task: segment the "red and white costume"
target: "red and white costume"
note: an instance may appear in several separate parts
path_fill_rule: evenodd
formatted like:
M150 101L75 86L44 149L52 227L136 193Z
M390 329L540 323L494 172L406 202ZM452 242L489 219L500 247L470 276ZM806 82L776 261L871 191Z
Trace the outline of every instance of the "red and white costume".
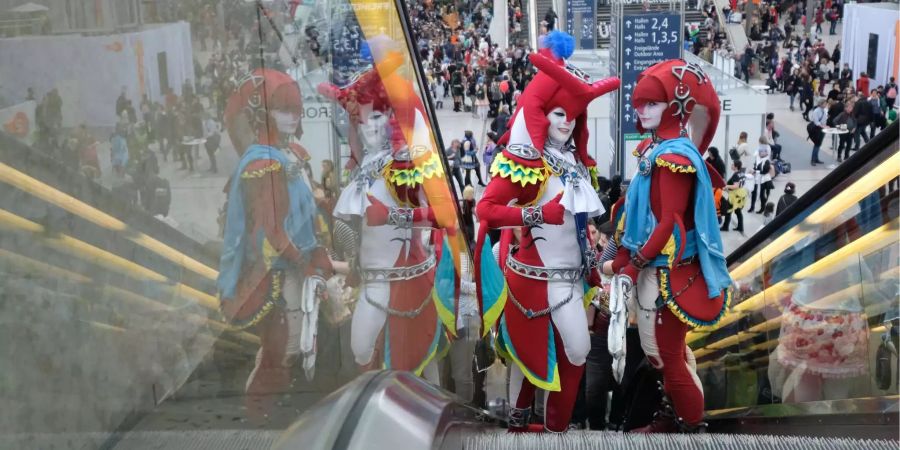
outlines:
M554 432L566 431L571 416L590 342L583 300L588 279L599 287L599 274L593 265L586 224L588 218L602 214L604 210L593 186L596 179L594 160L587 154L586 108L593 99L618 88L619 80L613 77L592 84L583 73L565 63L562 57L570 55L553 48L530 55L530 60L540 70L522 94L510 122L510 130L500 141L505 147L493 162L491 170L493 177L476 209L480 224L477 252L479 293L486 330L498 322L498 350L512 361L509 394L511 431L526 428L536 386L549 391L545 411L545 429ZM489 270L493 259L484 237L488 228L503 228L498 270ZM522 238L516 247L510 247L513 228L522 227ZM561 135L567 140L561 142L553 138Z
M335 205L334 216L358 227L360 239L358 260L352 262L355 282L360 283L359 296L351 323L351 348L357 363L364 366L372 364L389 369L411 371L437 382L438 374L433 362L447 343L447 331L456 334L454 292L444 296L433 287L442 252L435 252L433 242L441 242L443 234L432 229L456 224L455 215L438 212L452 203L439 154L433 150L429 125L422 106L410 83L395 71L403 61L400 54L389 53L376 66L360 75L352 84L341 88L327 83L319 85L319 92L339 103L350 115L351 178ZM377 351L382 359L381 364L372 360ZM451 279L453 275L452 259L448 259Z

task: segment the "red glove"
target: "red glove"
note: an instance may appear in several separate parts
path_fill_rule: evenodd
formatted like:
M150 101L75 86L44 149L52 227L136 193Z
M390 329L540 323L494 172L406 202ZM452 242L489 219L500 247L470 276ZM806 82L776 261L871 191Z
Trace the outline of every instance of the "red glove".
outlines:
M615 258L612 264L612 271L615 273L619 273L629 264L630 260L630 253L626 247L622 246L619 248Z
M371 204L371 205L366 208L366 223L370 226L381 226L386 224L388 220L389 210L387 206L377 199L369 195L368 198Z
M628 263L619 273L619 275L623 275L628 277L631 281L634 286L638 277L639 270L635 265Z
M559 203L563 194L560 193L550 201L541 207L543 219L545 224L559 225L563 224L565 208Z
M333 266L326 250L322 247L317 247L311 252L309 263L306 270L306 276L319 275L325 278L330 278L334 273Z

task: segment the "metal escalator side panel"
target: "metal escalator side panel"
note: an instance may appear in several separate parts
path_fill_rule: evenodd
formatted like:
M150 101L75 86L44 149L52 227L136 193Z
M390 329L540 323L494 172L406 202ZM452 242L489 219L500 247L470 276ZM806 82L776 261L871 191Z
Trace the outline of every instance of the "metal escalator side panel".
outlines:
M346 441L352 433L353 425L347 425L359 414L355 411L365 409L366 400L372 391L372 387L382 374L378 372L369 372L361 375L351 382L327 396L306 412L292 425L283 432L271 449L280 450L296 449L323 450L337 448L344 448L337 445L342 440Z

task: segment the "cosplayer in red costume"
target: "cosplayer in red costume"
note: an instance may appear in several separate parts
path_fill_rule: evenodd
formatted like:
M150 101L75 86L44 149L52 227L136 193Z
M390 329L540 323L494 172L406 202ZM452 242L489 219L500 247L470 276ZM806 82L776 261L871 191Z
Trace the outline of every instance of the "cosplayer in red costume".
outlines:
M448 330L455 335L454 266L451 258L441 258L434 250L433 242L441 243L441 233L431 228L454 225L456 221L439 154L432 150L430 130L423 108L410 83L396 71L404 59L399 52L388 52L374 66L358 76L354 82L341 88L328 83L319 85L320 93L338 102L350 115L351 179L340 195L334 210L335 217L356 226L360 237L358 260L351 264L361 286L351 325L351 348L358 365L376 364L387 369L411 371L438 383L438 372L434 361L440 350L446 347ZM442 214L437 203L450 208L451 214ZM376 352L382 356L382 361L373 361Z
M300 134L301 94L296 82L284 73L268 69L258 69L247 75L229 99L224 115L224 121L234 146L242 155L226 189L227 196L226 219L218 285L222 311L230 323L239 328L255 327L261 342L253 370L245 384L248 395L278 392L290 384L292 367L300 357L308 379L312 377L315 359L315 334L320 294L324 291L324 282L332 273L331 261L315 239L315 203L309 187L303 177L305 151L292 141Z
M512 362L509 389L510 408L509 422L511 431L523 430L528 425L528 414L536 387L549 391L545 411L545 430L562 433L568 426L590 344L583 299L597 292L585 288L586 281L599 287L599 275L594 264L595 259L587 234L587 219L603 214L604 209L593 186L596 180L595 163L587 153L586 108L593 99L618 88L619 80L613 77L592 84L582 72L566 64L563 58L571 56L574 39L565 33L553 32L546 39L547 48L529 57L539 71L520 97L507 134L499 141L507 146L495 159L491 169L493 177L476 209L481 224L478 241L479 293L486 331L499 319L498 349ZM488 228L503 228L498 268L484 235ZM513 228L522 227L522 237L517 247L509 248Z
M653 137L642 142L635 153L639 160L638 170L631 182L624 203L613 216L621 246L612 268L627 280L626 285L635 285L632 308L637 314L642 347L652 365L663 372L665 394L668 398L652 424L636 431L647 432L695 431L703 427L703 390L696 373L693 356L685 345L685 335L691 327L712 325L718 322L727 307L731 282L726 266L713 197L713 189L724 184L715 170L710 170L702 156L715 132L719 116L719 102L713 84L700 67L681 60L669 60L650 67L639 76L632 100L639 119L638 131L652 133ZM689 125L694 139L687 138Z

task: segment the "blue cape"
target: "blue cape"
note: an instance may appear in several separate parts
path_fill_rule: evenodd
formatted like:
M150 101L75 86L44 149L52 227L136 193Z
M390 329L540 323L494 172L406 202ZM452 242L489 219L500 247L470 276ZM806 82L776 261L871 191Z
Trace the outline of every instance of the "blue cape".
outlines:
M688 233L688 241L692 238L696 242L686 244L690 247L696 246L696 253L699 258L702 272L708 288L708 298L718 297L724 289L728 288L732 283L726 264L726 260L717 218L712 184L706 165L692 141L687 138L678 138L663 141L652 150L648 158L652 166L660 155L673 154L689 158L696 171L695 175L697 183L694 200L694 233ZM634 177L627 191L625 203L625 226L621 244L632 251L636 251L644 245L658 223L652 212L650 203L651 175L644 175L638 172Z
M231 185L228 196L222 255L220 259L219 274L217 285L221 298L226 299L234 298L236 287L246 252L247 240L245 207L242 189L243 183L241 175L251 162L262 159L270 159L278 161L287 173L289 161L282 151L272 147L261 145L253 145L247 149L231 178ZM312 193L301 177L287 176L289 203L289 212L284 221L284 228L292 243L304 254L318 246L314 232L315 204Z

